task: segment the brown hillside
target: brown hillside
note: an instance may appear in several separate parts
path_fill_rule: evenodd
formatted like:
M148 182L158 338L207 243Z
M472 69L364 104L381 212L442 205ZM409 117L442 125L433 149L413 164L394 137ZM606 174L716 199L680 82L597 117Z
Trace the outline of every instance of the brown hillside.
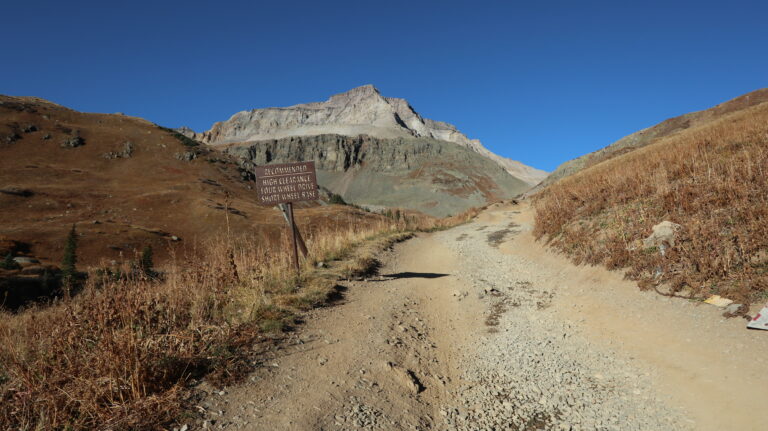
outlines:
M744 109L735 109L742 103L737 98L731 105L727 104L705 111L712 120L658 140L653 144L596 164L545 188L534 200L537 211L536 233L580 262L601 263L613 268L629 268L628 276L641 280L644 286L668 285L674 293L697 297L718 293L744 303L762 302L768 298L768 158L768 102ZM682 225L678 240L663 252L655 247L645 247L641 240L650 235L653 226L665 220Z
M566 162L561 165L530 193L534 193L562 178L566 177L601 162L658 142L663 139L678 133L713 122L726 115L768 102L768 88L757 90L720 104L706 110L689 113L666 120L656 125L631 134L602 149Z
M237 166L229 157L142 119L122 115L80 113L40 99L0 96L0 237L6 245L15 240L30 254L54 263L61 260L66 233L72 224L76 224L79 237L79 261L86 266L109 260L129 259L146 245L152 245L159 260L167 259L169 249L194 244L222 235L226 232L225 208L229 209L229 221L232 233L252 234L264 241L275 241L284 230L284 222L276 209L257 206L254 192ZM319 205L304 205L297 212L298 222L309 234L321 226L366 222L379 217L348 207Z

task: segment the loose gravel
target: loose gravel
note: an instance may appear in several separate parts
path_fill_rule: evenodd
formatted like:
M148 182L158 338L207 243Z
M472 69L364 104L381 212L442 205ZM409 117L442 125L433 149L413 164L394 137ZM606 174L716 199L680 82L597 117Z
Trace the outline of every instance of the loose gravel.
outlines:
M442 406L440 413L447 429L468 430L684 430L692 429L681 413L670 408L665 400L658 398L650 384L649 373L634 366L629 358L623 358L590 343L572 330L549 306L557 292L543 289L537 283L536 263L501 253L497 248L500 242L517 233L504 224L487 223L487 229L479 230L477 224L469 224L437 235L442 242L461 256L462 266L457 271L471 290L454 294L459 299L466 294L479 296L487 306L485 320L488 330L486 336L478 337L473 348L467 349L460 363L463 383L454 395L454 405Z

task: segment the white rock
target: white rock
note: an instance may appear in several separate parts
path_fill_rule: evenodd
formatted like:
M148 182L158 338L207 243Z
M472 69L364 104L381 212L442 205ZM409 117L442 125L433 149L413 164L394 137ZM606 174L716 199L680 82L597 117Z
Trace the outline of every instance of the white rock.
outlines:
M646 248L668 244L674 247L677 236L677 233L682 229L681 225L668 221L663 221L652 228L652 234L643 240L643 244Z

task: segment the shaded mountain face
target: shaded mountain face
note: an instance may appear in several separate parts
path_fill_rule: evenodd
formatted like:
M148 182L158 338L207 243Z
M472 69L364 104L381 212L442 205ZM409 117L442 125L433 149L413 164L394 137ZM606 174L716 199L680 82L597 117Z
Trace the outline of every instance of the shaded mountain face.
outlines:
M0 244L6 253L11 247L54 264L60 261L66 236L73 223L79 235L78 259L84 266L95 265L102 261L132 259L147 245L153 246L158 263L169 257L168 251L174 248L180 257L196 243L220 238L229 228L240 235L252 235L259 241L278 241L286 225L275 208L259 206L248 173L231 156L141 119L120 115L81 113L40 99L0 96ZM301 203L297 212L298 223L311 231L314 227L351 223L362 224L381 217L349 207Z
M298 161L297 157L308 157L308 153L296 152L296 145L311 143L313 158L323 167L321 177L330 180L324 185L355 203L379 205L386 201L393 205L408 207L441 216L463 210L470 206L485 203L486 199L510 197L520 193L544 178L546 173L490 152L477 140L469 139L450 124L423 118L404 99L383 97L375 87L367 85L333 96L325 102L302 104L284 108L269 108L238 112L227 121L217 123L207 132L197 133L183 127L179 131L192 138L211 145L241 145L250 149L246 151L230 149L231 153L246 156L261 154L265 157L246 159L252 163ZM363 143L356 149L363 152L353 158L357 162L339 166L334 157L348 157L347 152L337 147L338 141ZM379 185L375 199L363 192L355 193L352 179L365 183L371 174L371 183ZM416 162L429 162L431 167L414 173L420 166ZM440 152L425 155L424 148L442 148ZM446 189L441 186L447 177L456 177ZM388 159L376 151L388 151L395 154ZM445 194L440 191L459 189L463 192ZM415 154L424 154L423 158L407 159ZM363 169L370 174L348 171ZM421 181L407 181L416 176ZM383 181L378 183L373 179L380 177ZM428 193L434 187L436 194ZM281 149L281 143L289 146ZM422 202L415 206L411 202Z
M257 165L303 160L315 160L319 183L350 201L373 207L397 207L413 209L435 216L454 215L474 206L481 206L489 202L512 197L529 188L528 184L508 174L501 166L465 147L429 138L398 138L384 139L361 135L352 137L339 135L315 135L266 140L243 145L231 145L224 151L239 158L244 168L251 170Z
M561 179L601 162L649 145L669 136L691 129L708 124L728 114L744 110L750 107L768 102L768 89L760 89L728 101L706 110L686 114L666 120L656 125L631 134L602 149L563 163L541 183L530 192L534 193Z

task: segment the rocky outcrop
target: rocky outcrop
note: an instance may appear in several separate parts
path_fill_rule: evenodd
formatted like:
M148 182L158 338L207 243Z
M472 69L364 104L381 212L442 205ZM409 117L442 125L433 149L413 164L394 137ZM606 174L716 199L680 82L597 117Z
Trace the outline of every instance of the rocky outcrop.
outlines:
M298 160L315 160L317 170L344 172L350 169L359 168L365 163L366 167L373 171L396 174L410 171L419 167L428 160L441 156L446 151L444 146L433 140L425 140L401 138L391 139L383 139L362 135L354 137L338 135L317 135L313 136L284 138L255 142L248 145L230 147L224 150L244 161L245 166L250 167L271 163L283 163Z
M652 233L647 238L643 239L643 246L647 248L651 247L672 246L674 248L679 231L682 230L682 226L670 221L662 221L662 222L652 227Z
M197 133L185 127L176 130L191 138L212 145L243 143L300 136L312 136L332 134L352 137L362 135L383 139L412 138L425 138L454 143L469 149L495 162L512 175L531 185L538 183L547 173L492 153L484 147L480 141L469 139L453 125L424 118L415 111L405 99L384 97L373 85L366 85L333 96L325 102L307 103L284 108L273 108L257 109L236 113L227 121L217 123L207 132Z
M122 148L117 150L108 152L103 154L104 159L112 159L129 158L133 155L134 147L131 141L127 141L122 144Z

